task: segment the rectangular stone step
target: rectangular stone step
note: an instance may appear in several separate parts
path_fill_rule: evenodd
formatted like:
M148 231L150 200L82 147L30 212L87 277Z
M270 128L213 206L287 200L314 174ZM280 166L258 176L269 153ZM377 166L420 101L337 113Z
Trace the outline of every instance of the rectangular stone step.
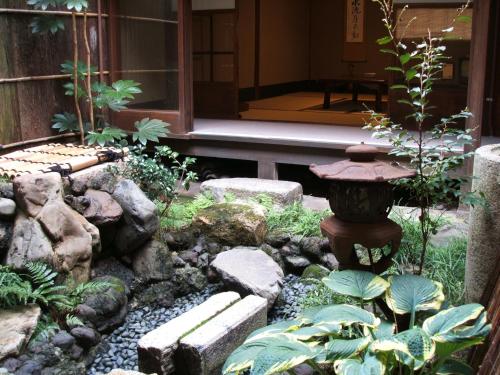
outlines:
M239 294L234 292L227 292L217 294L211 297L206 301L174 319L173 319L147 334L140 339L138 343L138 353L139 367L140 371L147 373L155 373L158 375L167 375L175 373L174 354L178 347L180 339L192 332L199 327L240 300Z
M238 347L242 344L248 335L258 328L264 327L267 323L267 300L261 297L250 295L230 307L188 335L181 339L179 348L176 357L176 368L177 374L188 375L211 375L220 374L221 368L228 356Z

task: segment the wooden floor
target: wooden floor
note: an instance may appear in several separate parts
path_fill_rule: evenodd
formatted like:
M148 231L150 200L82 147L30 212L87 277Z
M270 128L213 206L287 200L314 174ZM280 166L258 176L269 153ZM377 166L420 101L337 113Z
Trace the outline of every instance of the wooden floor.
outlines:
M331 108L327 110L323 109L323 92L297 92L284 95L263 99L251 101L244 103L245 110L241 111L240 115L243 120L254 120L296 122L322 124L362 127L369 118L368 114L364 112L364 105L374 106L374 95L360 94L358 98L359 102L356 106L351 100L353 96L349 93L340 94L336 93L332 94L331 103ZM382 102L387 103L387 96L384 96Z
M321 124L265 121L231 120L203 119L194 119L194 130L189 134L191 139L198 139L241 142L250 143L269 144L332 149L342 149L362 142L384 149L390 148L390 144L385 140L373 138L371 132L358 127L344 126L340 125L334 126ZM500 143L500 137L482 137L482 145Z

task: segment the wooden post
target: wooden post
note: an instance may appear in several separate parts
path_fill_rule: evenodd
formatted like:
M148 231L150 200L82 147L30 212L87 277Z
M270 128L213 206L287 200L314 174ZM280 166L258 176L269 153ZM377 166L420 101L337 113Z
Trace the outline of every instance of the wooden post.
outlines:
M266 160L259 160L258 163L258 178L265 179L274 180L278 180L278 172L277 165L274 161Z
M469 110L473 113L474 117L466 120L466 129L472 129L472 135L474 139L474 144L466 148L466 152L473 151L481 145L482 128L486 103L485 96L487 73L487 65L488 49L491 0L483 0L479 1L474 1L473 7L472 28L472 37L470 55L470 72L468 86L468 96L467 101ZM472 158L467 161L467 172L472 175L473 165L473 160Z
M179 10L178 12L179 22L178 26L179 60L179 123L181 128L185 134L193 130L193 87L192 48L192 42L191 38L192 32L192 4L191 0L179 0Z

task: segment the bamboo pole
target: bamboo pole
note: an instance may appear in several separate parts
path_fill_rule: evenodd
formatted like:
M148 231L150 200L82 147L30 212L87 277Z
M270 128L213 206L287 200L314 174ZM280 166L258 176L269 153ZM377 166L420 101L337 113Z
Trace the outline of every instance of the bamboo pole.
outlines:
M77 29L76 14L73 12L72 19L73 43L74 54L73 59L73 84L75 108L77 113L78 123L80 132L80 136L81 144L84 145L84 139L85 139L82 116L79 103L78 92L78 71L77 73L78 65L78 40Z
M76 17L81 17L85 16L83 12L59 11L44 10L28 9L0 8L0 13L20 14L35 15L45 15L68 16L72 16L74 12ZM88 13L88 17L98 17L99 14L91 12L92 13ZM102 14L101 17L108 17L108 14Z
M30 76L25 77L5 78L0 78L0 84L7 83L15 83L33 81L53 80L60 79L67 79L72 77L72 75L70 74L57 74L55 75ZM100 74L109 75L109 71L105 71L101 72L97 72L91 74L93 75L98 75Z
M87 65L87 71L86 82L88 99L88 103L89 109L88 107L90 122L90 127L93 132L95 130L94 117L93 101L92 92L92 85L91 62L91 51L89 42L88 38L87 21L87 12L85 12L84 21L83 33L84 37L84 42L86 51Z
M12 143L4 145L0 145L0 151L16 148L22 147L39 143L44 143L48 142L55 141L67 138L73 138L78 136L78 133L64 133L66 134L62 134L40 138L29 140Z

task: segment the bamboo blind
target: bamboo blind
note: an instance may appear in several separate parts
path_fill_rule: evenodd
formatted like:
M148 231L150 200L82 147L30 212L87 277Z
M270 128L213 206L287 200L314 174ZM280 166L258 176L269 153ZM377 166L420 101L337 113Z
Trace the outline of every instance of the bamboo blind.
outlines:
M127 154L128 150L109 147L97 147L81 146L70 144L48 144L45 145L28 148L0 156L0 174L12 178L20 175L27 174L58 172L65 175L84 169L103 162L112 161L123 158Z
M437 36L442 34L442 30L448 28L452 23L457 14L456 8L407 8L401 17L402 10L397 10L397 16L401 18L401 27L397 27L396 36L399 38L405 33L404 37L410 39L427 37L430 31L432 36ZM454 29L451 34L454 39L465 40L471 40L472 32L472 22L466 22L458 21L454 23ZM472 17L472 9L465 9L464 16ZM414 20L405 32L405 26L413 19Z

